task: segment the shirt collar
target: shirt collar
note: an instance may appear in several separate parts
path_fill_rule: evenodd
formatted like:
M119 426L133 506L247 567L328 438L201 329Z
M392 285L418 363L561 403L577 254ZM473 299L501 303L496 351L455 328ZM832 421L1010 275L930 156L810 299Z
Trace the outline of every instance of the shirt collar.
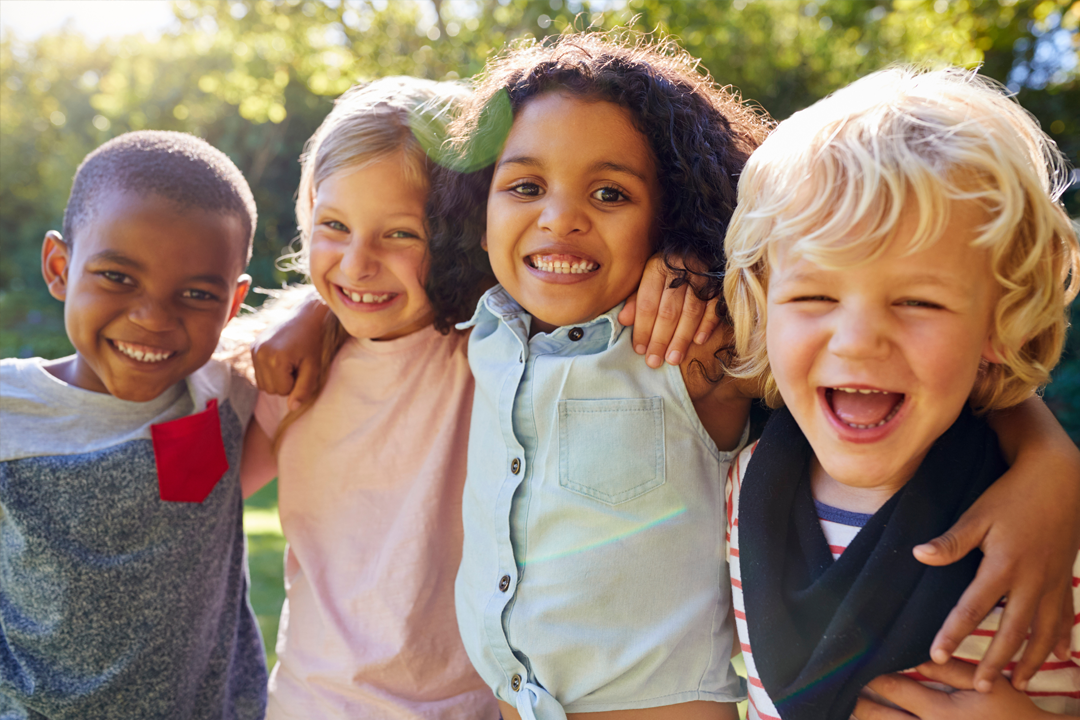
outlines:
M602 343L604 349L608 349L614 345L625 327L616 318L626 302L621 302L617 306L589 321L575 325L564 326L557 328L547 335L549 340L560 345L579 342L584 338L592 341L586 344L593 347L598 342ZM480 299L475 312L471 319L455 326L462 330L473 327L487 317L506 323L512 328L522 328L526 335L525 340L528 341L527 333L531 317L510 295L500 284L489 289ZM584 335L574 339L570 332L580 330ZM534 344L539 334L532 339Z

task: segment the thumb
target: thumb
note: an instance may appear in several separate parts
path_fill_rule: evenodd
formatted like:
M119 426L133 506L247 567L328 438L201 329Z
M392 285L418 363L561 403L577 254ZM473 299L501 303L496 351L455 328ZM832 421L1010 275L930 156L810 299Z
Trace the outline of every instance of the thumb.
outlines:
M943 566L956 562L978 547L983 540L987 530L978 519L968 520L966 513L954 526L944 533L926 543L916 546L913 550L913 554L918 561L924 564L934 566Z
M293 389L289 395L288 406L290 411L295 410L317 393L318 389L319 373L317 363L310 360L304 360L299 365Z

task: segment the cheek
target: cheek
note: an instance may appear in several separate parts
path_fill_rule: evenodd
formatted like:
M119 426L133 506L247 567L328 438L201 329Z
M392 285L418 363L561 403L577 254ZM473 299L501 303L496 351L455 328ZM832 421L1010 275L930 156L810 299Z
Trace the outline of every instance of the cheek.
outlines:
M810 322L780 308L769 308L766 341L770 366L775 377L782 390L795 385L799 378L805 379L812 363L814 352L813 334Z

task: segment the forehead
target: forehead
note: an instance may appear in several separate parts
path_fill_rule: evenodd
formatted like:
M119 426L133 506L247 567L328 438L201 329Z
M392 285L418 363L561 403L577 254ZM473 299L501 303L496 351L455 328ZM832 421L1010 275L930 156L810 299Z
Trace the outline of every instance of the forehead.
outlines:
M315 205L333 204L343 209L376 208L383 210L402 208L422 214L428 193L427 186L408 165L404 153L397 153L372 162L346 167L334 172L319 182L315 192Z
M652 151L644 135L634 126L633 117L627 109L611 102L581 98L563 92L553 91L530 100L517 112L500 160L522 154L533 156L557 155L562 160L571 160L578 164L586 164L597 158L617 158L619 163L648 178L656 175Z
M77 231L73 250L84 257L105 251L119 252L135 257L183 259L185 263L216 267L218 272L230 274L235 265L235 277L242 273L247 260L248 240L243 219L235 214L189 207L154 193L142 193L125 190L110 189L101 191L93 204L93 212Z

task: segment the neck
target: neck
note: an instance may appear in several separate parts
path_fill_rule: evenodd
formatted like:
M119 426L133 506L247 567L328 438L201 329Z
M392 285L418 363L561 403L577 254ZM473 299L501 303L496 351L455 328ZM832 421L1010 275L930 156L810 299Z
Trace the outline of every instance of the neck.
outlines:
M910 476L900 482L861 487L841 483L832 477L819 462L816 456L812 456L810 478L813 497L820 502L839 509L866 514L873 514L879 509L899 490L906 484Z

